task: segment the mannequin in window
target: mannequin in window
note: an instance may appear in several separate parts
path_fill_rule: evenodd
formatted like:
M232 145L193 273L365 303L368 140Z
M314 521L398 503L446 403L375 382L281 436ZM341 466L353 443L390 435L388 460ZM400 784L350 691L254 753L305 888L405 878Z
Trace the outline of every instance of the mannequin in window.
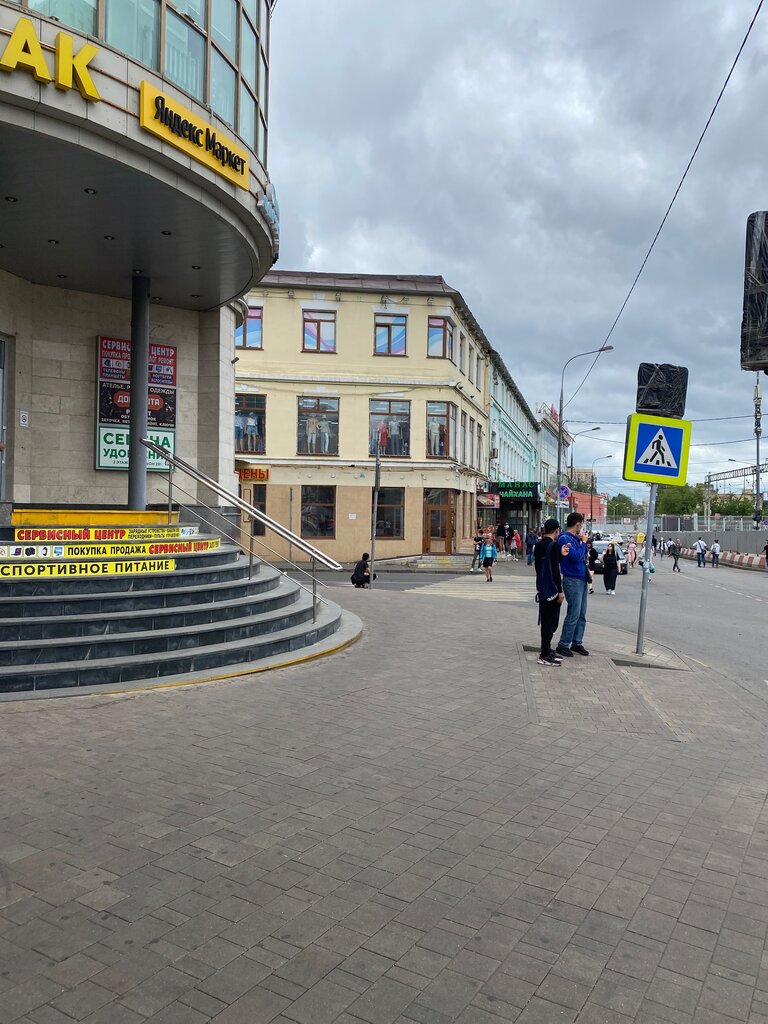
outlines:
M388 432L392 454L398 455L402 454L402 446L400 433L401 425L399 420L395 418L390 418L387 423Z
M330 446L330 425L325 418L320 418L318 422L318 430L320 442L320 449L323 454L328 454Z
M442 422L439 427L439 454L444 457L447 454L445 425Z
M246 450L250 452L256 452L258 449L257 441L258 435L258 423L255 414L251 413L247 418L245 423L246 443Z
M305 427L307 450L308 453L315 453L317 448L318 420L316 416L308 416L305 422Z
M440 423L435 417L429 420L428 428L429 450L430 454L436 456L440 454Z
M388 430L387 421L383 419L377 423L376 432L377 430L377 441L379 454L385 454L389 437Z

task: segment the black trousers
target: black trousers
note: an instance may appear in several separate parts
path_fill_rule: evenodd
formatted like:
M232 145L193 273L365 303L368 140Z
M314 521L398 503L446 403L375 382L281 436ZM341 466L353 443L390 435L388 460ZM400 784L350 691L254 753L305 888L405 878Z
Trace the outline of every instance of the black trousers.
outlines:
M552 639L558 627L560 614L560 605L556 599L548 602L544 601L540 603L541 654L545 655L550 652Z
M672 572L676 571L681 572L679 568L679 554L673 554L674 563Z

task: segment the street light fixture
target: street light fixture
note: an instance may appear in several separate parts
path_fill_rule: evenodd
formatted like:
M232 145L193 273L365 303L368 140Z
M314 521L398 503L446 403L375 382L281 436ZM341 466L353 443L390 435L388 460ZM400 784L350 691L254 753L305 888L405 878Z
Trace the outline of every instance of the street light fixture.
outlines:
M574 442L576 438L590 432L600 431L600 426L594 426L571 435L571 460L569 482L569 486L572 492L574 484ZM573 508L572 497L571 497L570 507ZM558 503L559 501L559 493L558 495Z
M556 509L558 522L561 522L559 499L559 492L561 484L562 468L563 424L564 375L567 367L574 360L590 355L613 351L613 345L604 345L597 349L576 354L569 358L563 366L561 374L561 384L559 398L558 437L557 468Z
M591 475L590 507L590 521L593 522L593 500L595 492L595 476L594 467L597 462L613 458L613 455L608 455L599 457L592 462Z

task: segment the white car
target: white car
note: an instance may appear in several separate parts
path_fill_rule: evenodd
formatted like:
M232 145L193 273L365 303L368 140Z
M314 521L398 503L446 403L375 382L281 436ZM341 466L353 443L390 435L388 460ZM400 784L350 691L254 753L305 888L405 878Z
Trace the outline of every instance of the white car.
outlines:
M615 551L618 557L619 575L626 575L628 571L626 557L620 544L615 541L601 540L592 542L592 547L596 554L596 557L592 571L596 574L603 574L602 556L606 550L609 543L613 543Z

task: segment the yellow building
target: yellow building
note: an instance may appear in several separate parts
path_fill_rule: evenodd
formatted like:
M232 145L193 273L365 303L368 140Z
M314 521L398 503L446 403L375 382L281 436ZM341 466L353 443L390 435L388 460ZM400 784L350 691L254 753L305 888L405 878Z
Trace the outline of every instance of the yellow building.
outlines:
M460 294L438 276L389 277L270 271L248 297L248 318L236 334L236 463L243 497L341 562L357 560L371 545L376 465L381 466L376 529L376 558L471 551L478 480L486 480L489 343ZM277 554L297 556L285 546Z

